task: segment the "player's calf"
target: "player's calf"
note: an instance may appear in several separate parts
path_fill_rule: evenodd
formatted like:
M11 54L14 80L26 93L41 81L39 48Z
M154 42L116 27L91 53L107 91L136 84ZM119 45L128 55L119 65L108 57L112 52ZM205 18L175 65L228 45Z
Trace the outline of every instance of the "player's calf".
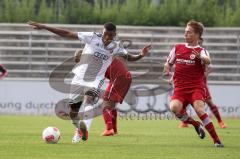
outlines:
M88 132L87 127L84 121L80 121L79 126L79 130L80 128L79 134L82 140L84 141L88 140Z
M195 129L197 133L200 138L200 139L204 139L205 137L205 133L203 127L203 125L199 122L198 121L199 125L198 126L194 126Z

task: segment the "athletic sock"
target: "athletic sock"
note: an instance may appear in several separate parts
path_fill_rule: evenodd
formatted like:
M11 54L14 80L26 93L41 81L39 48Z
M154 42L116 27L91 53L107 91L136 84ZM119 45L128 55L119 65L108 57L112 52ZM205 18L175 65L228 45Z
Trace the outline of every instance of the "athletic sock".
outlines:
M183 111L180 111L180 113L178 113L177 112L176 117L182 121L183 122L187 124L190 124L194 126L194 127L199 126L200 123L199 122L194 120L194 119L189 116L185 110L181 110Z
M83 120L86 126L88 131L89 131L94 117L94 106L92 105L85 105L84 109L84 113Z
M201 116L200 115L200 120L201 118L202 122L206 129L209 133L214 141L215 144L216 142L219 143L220 141L220 140L215 130L213 123L212 124L211 120L207 114L206 113L204 114Z
M107 131L108 130L109 130L113 129L113 125L112 120L113 116L112 113L113 109L111 108L104 108L103 111L103 116Z
M112 123L115 134L117 131L117 110L115 107L112 112L112 116L113 114L112 119Z
M93 119L85 119L87 120L83 120L86 125L88 131L90 131L90 129Z
M215 116L219 123L223 121L222 120L218 109L216 105L214 105L210 107L211 110L214 115Z

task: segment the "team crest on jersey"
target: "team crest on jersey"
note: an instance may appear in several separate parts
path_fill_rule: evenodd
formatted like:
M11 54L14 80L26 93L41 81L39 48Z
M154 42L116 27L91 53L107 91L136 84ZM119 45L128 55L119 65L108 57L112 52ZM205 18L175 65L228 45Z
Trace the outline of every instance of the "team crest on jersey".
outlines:
M191 54L190 57L190 59L193 59L191 60L195 59L195 54Z

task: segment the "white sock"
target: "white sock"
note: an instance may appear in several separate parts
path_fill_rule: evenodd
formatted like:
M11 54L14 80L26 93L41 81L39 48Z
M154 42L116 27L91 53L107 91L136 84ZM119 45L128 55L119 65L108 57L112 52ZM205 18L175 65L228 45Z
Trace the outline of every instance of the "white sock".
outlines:
M85 119L83 120L86 125L88 131L89 131L94 117L98 116L102 114L102 107L99 105L94 107L93 105L87 105L86 107L85 105L84 112L82 115L82 117ZM88 111L91 110L93 111Z
M86 107L85 105L84 112L84 122L86 125L88 131L89 131L93 120L94 114L93 109L93 105L87 105Z
M88 119L84 120L84 122L86 125L88 131L90 131L90 129L93 119Z

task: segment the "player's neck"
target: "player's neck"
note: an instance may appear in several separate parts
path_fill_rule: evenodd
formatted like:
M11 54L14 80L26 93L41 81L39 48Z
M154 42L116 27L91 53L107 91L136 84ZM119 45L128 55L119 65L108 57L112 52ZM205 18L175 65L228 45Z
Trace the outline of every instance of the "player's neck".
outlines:
M106 41L102 38L103 45L106 47L112 42L110 41Z
M191 47L198 46L199 45L197 41L193 41L195 42L187 43L188 46L193 46Z

